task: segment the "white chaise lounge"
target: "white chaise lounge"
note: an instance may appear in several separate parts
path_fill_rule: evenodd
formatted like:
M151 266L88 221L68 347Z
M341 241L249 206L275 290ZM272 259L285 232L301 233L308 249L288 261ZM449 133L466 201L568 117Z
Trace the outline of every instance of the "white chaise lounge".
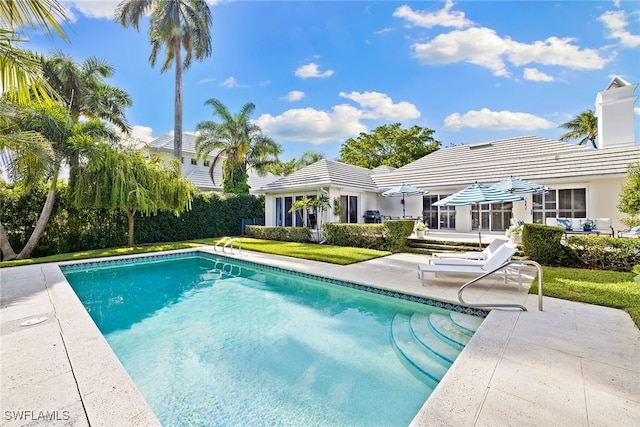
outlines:
M485 261L475 260L457 260L457 263L418 264L418 275L424 287L424 273L473 275L479 276L492 271L506 264L517 251L517 247L508 244L504 244L495 251L490 258ZM518 284L519 291L522 291L522 273L521 268L517 268ZM507 281L507 277L513 275L504 270L505 283Z
M490 244L481 251L455 252L433 253L429 263L436 263L440 260L445 259L455 259L478 260L485 260L489 257L500 247L509 241L505 239L494 239Z

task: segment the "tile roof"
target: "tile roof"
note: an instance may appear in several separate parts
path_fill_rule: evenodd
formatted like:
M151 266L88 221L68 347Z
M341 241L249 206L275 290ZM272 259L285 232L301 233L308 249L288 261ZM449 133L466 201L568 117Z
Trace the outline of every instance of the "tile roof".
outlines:
M167 150L173 153L173 148L174 138L173 133L169 133L159 137L155 139L149 143L150 148L152 148L164 151ZM195 146L195 142L196 136L192 134L188 133L183 133L182 142L183 145L182 149L183 153L192 154L196 154Z
M492 184L510 176L543 184L550 180L556 181L563 179L614 176L624 176L629 163L640 161L640 145L619 146L597 150L591 147L585 147L534 136L523 136L480 143L443 148L398 169L390 173L376 174L371 176L379 187L392 187L403 182L426 189L430 187L462 187L476 182Z
M323 159L287 176L282 177L267 185L262 189L270 192L294 188L344 187L345 187L377 192L377 187L371 177L372 171L368 169L331 160Z

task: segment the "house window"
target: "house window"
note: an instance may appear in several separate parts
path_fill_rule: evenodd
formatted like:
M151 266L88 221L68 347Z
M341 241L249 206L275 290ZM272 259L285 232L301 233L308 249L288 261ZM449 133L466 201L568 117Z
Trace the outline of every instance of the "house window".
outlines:
M183 165L184 162L184 157L181 157L181 160L180 160Z
M285 197L284 200L284 225L287 226L292 226L293 224L293 216L290 210L292 206L293 202L293 198L291 197Z
M550 217L584 218L587 216L586 211L586 189L581 188L579 189L568 189L550 190L546 192L533 195L533 217L534 223L545 224L545 218Z
M283 222L283 197L279 197L275 199L275 226L282 226Z
M191 165L197 165L197 159L193 158L191 158Z
M423 209L422 213L424 222L430 229L455 229L455 207L451 206L435 206L432 204L448 196L449 195L427 195L423 196Z
M203 162L203 166L208 167L210 166L210 161L209 159L205 159Z
M510 220L512 216L512 211L513 205L511 201L507 203L499 203L487 205L480 205L480 209L482 221L482 230L503 231L507 229L510 225ZM472 208L472 220L473 228L477 229L478 225L477 218L477 208L474 204Z

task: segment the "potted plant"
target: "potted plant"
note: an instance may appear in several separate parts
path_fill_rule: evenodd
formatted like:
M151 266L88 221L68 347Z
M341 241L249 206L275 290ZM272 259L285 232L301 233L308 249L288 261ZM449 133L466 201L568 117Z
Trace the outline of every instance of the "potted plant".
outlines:
M419 222L415 225L414 229L416 234L416 238L420 239L424 239L424 235L426 230L428 230L427 226L423 223Z
M521 239L523 227L521 226L512 226L507 229L506 234L509 238L512 243L517 245L521 244Z
M582 222L582 225L583 231L587 232L591 231L594 225L594 223L593 222L589 220L586 220Z

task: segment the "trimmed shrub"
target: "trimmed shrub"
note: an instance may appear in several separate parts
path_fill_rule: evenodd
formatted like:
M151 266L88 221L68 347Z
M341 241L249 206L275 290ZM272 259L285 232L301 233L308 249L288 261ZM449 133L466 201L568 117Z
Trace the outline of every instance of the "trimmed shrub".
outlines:
M342 246L358 247L370 249L382 249L384 245L384 236L385 228L384 224L361 224L339 223L326 223L322 225L323 233L326 237L326 242L331 245Z
M383 224L385 228L384 235L385 244L384 249L394 252L398 251L405 247L407 239L413 232L415 224L415 220L386 220Z
M525 256L532 260L544 265L561 266L567 266L573 264L568 253L561 241L566 231L561 227L527 223L523 226L522 239L522 248Z
M629 272L633 270L634 265L640 264L640 239L629 239L606 236L586 235L582 236L571 236L568 240L568 247L572 250L579 262L581 267L585 267L595 269Z
M245 231L247 235L259 239L279 241L296 242L306 243L311 242L311 230L306 227L293 227L271 226L247 225Z

